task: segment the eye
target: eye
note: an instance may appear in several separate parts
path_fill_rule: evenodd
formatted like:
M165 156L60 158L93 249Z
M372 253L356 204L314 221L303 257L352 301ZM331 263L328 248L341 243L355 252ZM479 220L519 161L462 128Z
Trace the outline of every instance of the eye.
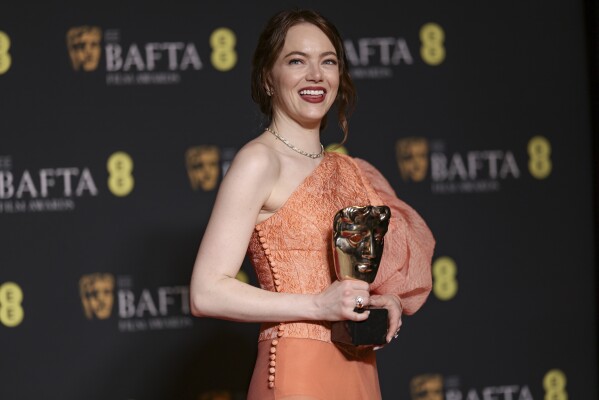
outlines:
M338 63L336 59L328 59L324 61L323 60L323 64L330 65L337 65Z
M295 58L297 59L292 59L287 62L291 65L298 65L302 63L302 61L303 60Z
M363 235L361 232L351 231L343 231L342 233L341 231L341 236L350 242L350 244L354 246L361 242L363 239Z
M362 236L361 234L352 234L349 238L349 240L355 243L357 243L361 241L363 237Z

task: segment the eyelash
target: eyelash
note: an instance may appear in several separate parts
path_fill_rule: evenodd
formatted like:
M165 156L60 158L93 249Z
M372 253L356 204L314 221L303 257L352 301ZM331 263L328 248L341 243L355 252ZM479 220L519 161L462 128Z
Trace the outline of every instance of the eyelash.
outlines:
M322 62L329 65L336 65L338 64L336 60L332 59L327 59ZM292 65L298 64L303 62L303 60L299 59L291 59L290 61L289 59L289 64Z

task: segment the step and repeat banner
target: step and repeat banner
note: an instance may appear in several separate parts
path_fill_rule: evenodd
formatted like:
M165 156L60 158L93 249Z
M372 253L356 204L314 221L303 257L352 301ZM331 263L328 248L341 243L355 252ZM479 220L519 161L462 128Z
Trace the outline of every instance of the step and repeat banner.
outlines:
M359 98L345 149L352 155L368 160L383 172L402 199L418 209L438 239L432 267L434 288L426 304L415 316L405 318L399 339L377 352L383 399L430 400L551 400L597 399L597 319L593 225L590 108L583 1L564 0L420 2L398 1L364 3L300 1L231 2L167 2L161 5L85 3L31 5L14 1L0 5L0 399L48 399L183 400L244 399L254 362L258 325L193 318L188 303L190 272L219 184L238 148L261 132L265 121L250 98L250 59L260 31L272 13L291 6L315 8L335 22L343 35ZM339 141L343 135L331 118L322 140L326 146ZM237 278L256 285L252 267L246 262Z

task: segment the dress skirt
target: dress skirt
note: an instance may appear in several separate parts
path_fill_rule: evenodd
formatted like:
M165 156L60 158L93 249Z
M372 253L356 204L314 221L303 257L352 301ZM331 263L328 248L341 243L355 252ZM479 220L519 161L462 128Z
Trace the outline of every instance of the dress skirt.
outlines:
M248 394L248 400L292 399L343 400L374 400L381 399L375 354L371 348L357 350L353 347L345 351L334 344L318 340L297 338L281 338L276 348L275 366L270 365L271 347L270 341L259 341L257 359ZM269 382L274 382L273 387L269 387Z

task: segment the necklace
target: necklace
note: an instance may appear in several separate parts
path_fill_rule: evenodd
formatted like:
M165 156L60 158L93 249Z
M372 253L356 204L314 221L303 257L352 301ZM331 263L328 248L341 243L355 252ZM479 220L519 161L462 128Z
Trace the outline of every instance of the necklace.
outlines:
M302 150L298 148L292 144L286 139L277 133L274 129L267 127L264 129L266 130L273 134L276 138L282 142L288 147L298 153L313 159L320 158L324 153L324 147L321 143L321 149L319 153L309 153Z

